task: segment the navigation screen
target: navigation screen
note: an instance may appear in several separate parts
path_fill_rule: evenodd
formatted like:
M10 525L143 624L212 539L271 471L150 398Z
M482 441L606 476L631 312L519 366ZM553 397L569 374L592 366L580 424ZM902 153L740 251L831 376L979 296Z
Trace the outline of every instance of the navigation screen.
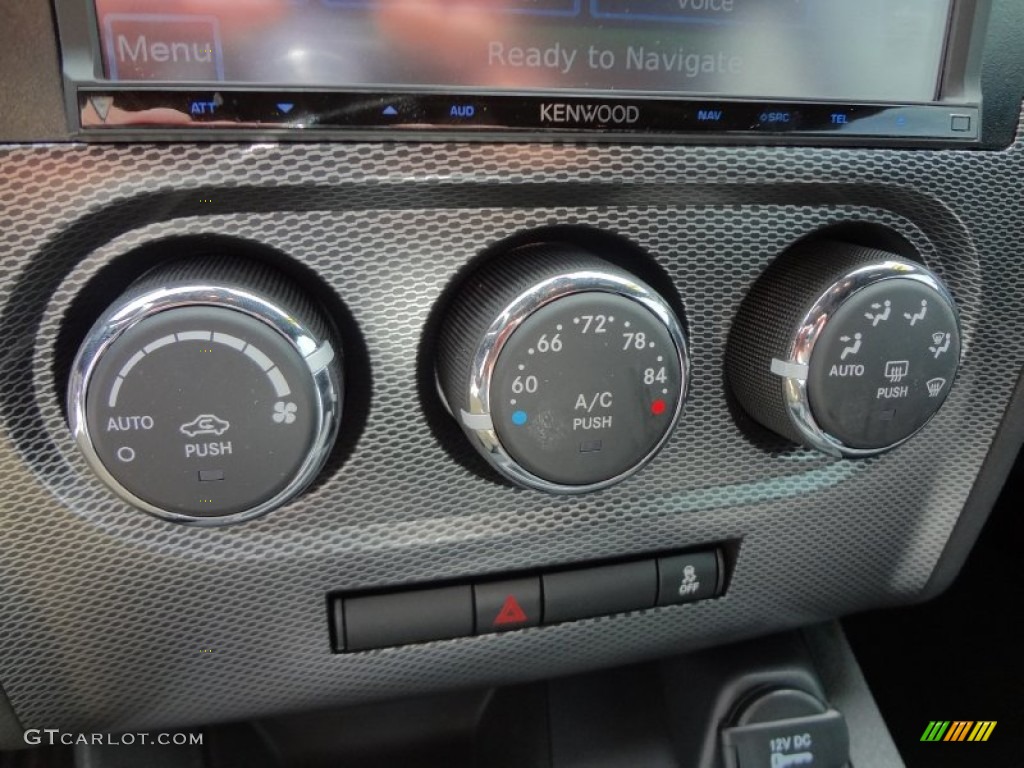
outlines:
M424 90L618 92L624 94L672 95L709 94L732 97L901 102L936 101L952 0L550 0L95 0L106 75L112 81L174 84L216 82L270 86L388 89L407 87Z

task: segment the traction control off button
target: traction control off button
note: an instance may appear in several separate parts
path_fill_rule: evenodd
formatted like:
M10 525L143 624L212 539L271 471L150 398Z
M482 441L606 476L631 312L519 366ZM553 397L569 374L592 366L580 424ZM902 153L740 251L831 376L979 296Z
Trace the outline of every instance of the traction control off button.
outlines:
M662 606L684 603L715 597L718 593L719 568L717 552L703 552L699 553L658 558L659 587L657 605Z

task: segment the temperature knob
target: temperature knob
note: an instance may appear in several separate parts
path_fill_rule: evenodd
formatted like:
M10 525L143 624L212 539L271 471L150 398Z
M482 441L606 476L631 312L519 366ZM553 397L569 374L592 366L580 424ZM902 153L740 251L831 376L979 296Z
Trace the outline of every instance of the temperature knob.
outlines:
M816 242L799 246L766 272L745 301L737 317L727 353L727 376L740 403L754 419L783 436L833 455L853 457L873 455L895 447L913 436L938 412L953 384L960 360L961 334L957 311L952 296L937 276L921 265L886 252L838 242Z
M250 519L285 503L313 480L333 446L339 425L342 388L340 351L329 333L330 325L318 309L280 275L264 267L235 261L189 262L152 272L121 297L91 328L74 362L68 397L69 424L82 453L98 476L122 498L145 511L173 521L212 524Z
M574 246L549 244L520 248L476 275L443 322L437 378L447 405L479 452L503 475L521 485L550 492L569 493L599 489L625 479L649 461L666 442L682 410L688 379L687 346L680 323L667 302L632 274Z

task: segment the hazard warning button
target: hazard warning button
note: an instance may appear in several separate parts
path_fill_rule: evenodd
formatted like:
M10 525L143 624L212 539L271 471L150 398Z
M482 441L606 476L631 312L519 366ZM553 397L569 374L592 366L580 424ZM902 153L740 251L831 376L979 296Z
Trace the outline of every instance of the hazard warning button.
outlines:
M541 617L540 579L536 577L478 584L474 585L476 612L476 634L483 634L539 626Z

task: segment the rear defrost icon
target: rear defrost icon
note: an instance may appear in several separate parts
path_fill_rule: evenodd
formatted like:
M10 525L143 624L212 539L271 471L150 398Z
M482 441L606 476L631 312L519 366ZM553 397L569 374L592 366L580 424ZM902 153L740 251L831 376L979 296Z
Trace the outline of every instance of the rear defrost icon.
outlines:
M888 361L885 366L884 375L890 382L894 384L898 383L909 374L909 361L904 360L902 361Z

